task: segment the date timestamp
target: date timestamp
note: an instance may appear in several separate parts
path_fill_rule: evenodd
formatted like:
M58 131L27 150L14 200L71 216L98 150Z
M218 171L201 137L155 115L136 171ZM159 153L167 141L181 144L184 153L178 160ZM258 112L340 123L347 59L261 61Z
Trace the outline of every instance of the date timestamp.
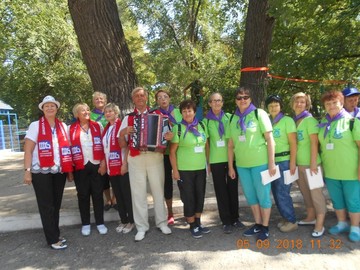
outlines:
M298 250L307 249L311 249L315 250L316 249L327 248L335 250L341 249L343 245L342 241L339 239L330 239L327 241L320 239L313 239L306 241L299 239L288 239L277 239L271 242L269 239L263 240L265 241L258 240L254 243L252 243L247 239L237 239L236 245L238 249L248 249L252 248L263 249L282 249L287 250L294 249Z

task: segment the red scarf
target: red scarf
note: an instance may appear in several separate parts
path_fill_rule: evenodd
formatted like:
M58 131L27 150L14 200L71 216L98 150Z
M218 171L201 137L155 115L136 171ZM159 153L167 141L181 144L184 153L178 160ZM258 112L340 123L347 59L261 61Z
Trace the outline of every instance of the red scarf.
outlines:
M110 176L120 175L121 173L122 160L121 149L117 139L117 135L119 131L121 124L121 123L120 119L116 119L114 126L109 136L105 138L105 142L106 144L110 143L108 160L107 161ZM105 137L108 130L111 125L108 123L105 128L102 135L102 139L103 138Z
M54 160L54 155L52 139L52 131L49 123L45 117L41 117L39 121L38 146L38 153L39 157L40 167L51 167L55 165ZM61 167L63 172L73 172L72 162L72 158L69 141L67 137L67 133L63 126L62 122L55 118L55 128L59 146L60 162Z
M84 158L80 138L81 128L80 123L81 122L77 121L70 126L70 136L72 156L73 162L75 165L75 170L79 170L84 169ZM89 123L89 128L91 132L93 145L93 156L94 160L103 160L104 156L103 148L101 138L101 131L100 126L97 122L90 120Z
M130 135L129 138L128 142L129 148L129 152L130 156L134 157L140 154L140 152L139 150L132 147L133 143L133 136ZM134 124L134 119L140 115L139 111L135 108L133 112L128 115L128 126L133 126ZM150 110L150 109L148 106L146 109L146 113L142 113L145 114L149 113L152 114L163 114L158 110Z

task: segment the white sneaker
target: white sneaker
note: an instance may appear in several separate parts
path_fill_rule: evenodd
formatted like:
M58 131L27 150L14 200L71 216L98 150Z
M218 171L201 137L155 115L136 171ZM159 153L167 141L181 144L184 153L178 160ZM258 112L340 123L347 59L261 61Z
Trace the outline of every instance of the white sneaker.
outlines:
M124 224L120 222L118 226L116 228L116 232L118 233L122 233L124 228L129 224Z
M91 232L91 226L89 225L86 225L82 226L81 232L83 236L89 236Z
M164 225L159 228L162 233L166 235L173 233L172 232L170 228L166 225Z
M138 231L136 235L135 236L135 241L138 241L136 242L143 240L145 237L146 232Z
M97 231L98 229L99 234L103 235L107 234L108 230L106 226L103 224L97 226Z
M123 228L122 233L125 234L126 234L132 231L135 226L134 223L129 223Z

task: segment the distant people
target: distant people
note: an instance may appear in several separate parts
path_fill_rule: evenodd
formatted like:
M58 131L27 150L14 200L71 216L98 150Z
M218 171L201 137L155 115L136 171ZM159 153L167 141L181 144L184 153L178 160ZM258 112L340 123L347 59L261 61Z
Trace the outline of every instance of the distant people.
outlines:
M66 173L70 173L69 180L72 180L72 170L73 170L70 146L66 124L58 120L56 117L60 104L53 96L46 96L38 106L44 115L37 121L31 123L25 138L24 153L24 166L25 170L24 179L24 183L29 185L33 184L43 228L48 245L52 248L58 250L67 248L66 239L60 236L59 221L59 215L66 178Z
M309 225L311 226L315 225L314 229L311 235L315 238L321 237L325 233L324 223L326 211L326 201L323 192L322 193L323 188L316 188L311 190L308 183L308 179L305 170L310 169L311 174L316 174L319 172L317 167L321 165L321 160L318 151L318 135L319 129L317 120L309 112L311 105L311 101L310 96L301 92L299 92L291 97L291 107L295 114L294 120L297 127L297 156L296 160L298 168L299 178L297 182L300 190L303 196L307 214L306 218L298 222L298 225L303 226Z
M73 114L77 121L70 126L69 131L72 152L73 162L75 166L74 177L77 192L78 202L82 225L81 232L83 236L89 236L91 232L90 217L90 198L92 201L96 225L99 233L103 235L107 233L108 229L104 224L104 219L103 182L100 173L100 166L105 166L103 146L101 141L102 125L94 121L90 120L90 109L88 105L84 103L78 103L73 108Z
M164 155L165 180L164 189L164 194L168 212L168 225L174 225L174 219L172 206L173 198L173 188L172 169L169 157L169 150L170 146L169 145ZM172 127L173 126L181 122L182 118L181 112L170 103L171 98L169 92L165 90L158 90L155 95L155 98L158 105L161 113L168 116Z
M235 153L236 166L244 194L248 203L251 208L255 223L252 227L246 230L242 235L249 236L257 235L257 239L261 241L268 239L269 235L269 223L272 203L270 196L271 184L262 185L261 171L269 170L271 176L275 175L276 171L274 155L275 153L275 148L270 119L264 110L256 108L252 103L250 88L240 87L235 93L235 102L237 106L235 113L229 122L227 135L228 140L228 156L229 176L233 179L237 178L233 164Z
M132 92L132 99L135 106L135 110L124 118L121 125L120 139L121 147L129 147L128 161L130 182L134 219L137 230L135 237L135 241L140 241L144 239L146 233L149 229L147 195L147 179L149 184L154 201L155 221L156 225L164 235L171 234L171 230L167 225L166 211L164 201L164 175L163 152L161 148L154 151L143 151L137 150L134 146L135 135L134 121L137 116L153 113L160 114L159 111L150 112L147 106L148 94L146 90L141 87L137 87ZM172 136L168 134L165 136Z
M343 89L342 93L345 99L344 102L344 108L352 117L359 118L360 120L360 109L358 106L360 93L357 88L353 87L345 87L347 88Z
M119 107L113 103L108 103L104 108L105 117L108 122L103 133L103 144L106 160L106 169L103 173L106 171L109 176L113 191L116 197L120 219L120 224L116 227L116 232L126 234L132 231L134 227L134 220L133 213L131 192L129 178L127 158L128 151L127 147L120 149L119 137L121 121L118 117L120 112Z
M359 227L360 217L360 168L358 160L360 151L360 121L357 119L351 121L351 117L343 108L344 97L340 91L330 91L324 93L321 98L324 107L327 113L320 123L320 130L318 136L321 148L321 156L326 184L337 217L338 223L328 230L330 234L337 235L344 232L349 233L349 239L354 242L360 242L360 231ZM350 217L350 226L347 221L347 213Z
M93 93L92 97L93 105L95 108L91 111L90 118L90 119L99 123L101 123L102 127L105 127L108 123L105 117L104 112L104 108L107 103L107 96L103 93L97 91ZM104 191L103 191L106 201L105 200L104 211L109 211L113 206L117 211L117 207L116 200L114 193L111 197L111 193L110 184L108 173L102 176L102 178Z
M226 113L222 110L223 104L223 96L219 93L212 93L208 103L210 108L203 122L207 128L209 136L207 145L209 154L208 167L212 174L218 209L220 218L223 225L223 232L227 234L233 232L233 228L243 228L244 224L239 219L238 181L237 179L230 179L228 172L228 139L226 138L225 129L229 122L231 115L232 114Z
M170 147L170 159L173 171L173 179L176 180L180 191L180 195L184 208L184 215L188 224L190 225L190 232L194 238L200 238L205 234L210 233L210 230L201 224L201 215L203 211L205 195L206 179L206 148L208 134L205 125L198 121L195 116L196 110L196 103L190 100L185 100L180 103L180 110L182 114L182 119L181 123L173 127L173 138Z
M203 87L201 81L197 79L192 82L187 86L185 87L183 91L184 95L184 99L186 99L186 94L188 89L190 89L191 100L192 100L195 102L196 106L196 117L198 121L200 121L204 118L203 113Z
M281 216L284 220L276 224L280 231L285 232L291 232L297 230L298 228L293 202L290 193L292 184L285 184L284 175L284 171L290 170L290 174L294 175L296 168L296 154L297 150L296 129L296 125L293 119L282 112L283 104L281 97L277 95L269 95L265 101L265 106L270 114L270 118L273 128L273 135L275 143L275 163L279 166L281 177L276 180L271 182L271 187L274 200Z

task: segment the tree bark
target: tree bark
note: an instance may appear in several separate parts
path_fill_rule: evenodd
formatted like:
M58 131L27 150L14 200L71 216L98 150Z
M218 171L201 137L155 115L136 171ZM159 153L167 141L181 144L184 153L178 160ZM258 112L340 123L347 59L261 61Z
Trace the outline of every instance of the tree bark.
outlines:
M242 57L242 68L249 67L267 67L270 53L273 27L275 20L274 18L269 16L267 12L269 7L268 0L257 0L255 1L249 1L249 4L247 13L243 52ZM254 71L250 72L241 72L240 85L250 89L252 93L252 101L255 106L262 107L265 96L265 91L267 72L265 71Z
M90 76L94 90L106 93L109 102L113 102L120 106L121 114L121 118L132 107L131 92L137 85L137 80L133 65L133 61L127 45L121 23L119 17L117 5L115 0L68 0L68 5L83 58Z

